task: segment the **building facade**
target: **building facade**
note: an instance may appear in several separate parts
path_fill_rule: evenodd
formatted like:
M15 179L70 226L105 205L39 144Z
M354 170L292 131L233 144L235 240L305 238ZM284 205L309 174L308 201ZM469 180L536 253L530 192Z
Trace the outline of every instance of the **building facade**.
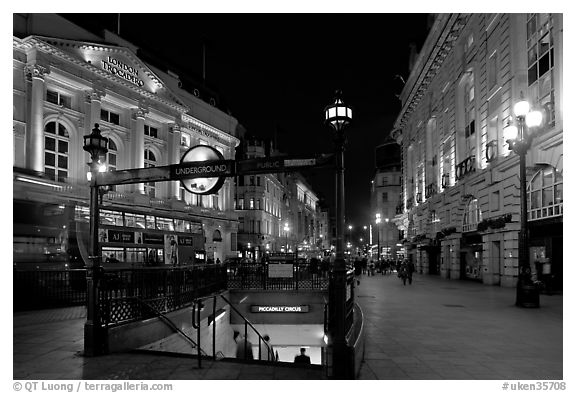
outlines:
M559 14L439 14L417 59L401 95L402 109L396 121L393 135L402 148L402 180L403 190L401 210L394 220L403 232L407 256L415 261L418 271L425 274L439 270L442 277L453 279L470 279L493 285L515 286L518 274L518 237L520 225L520 187L526 187L528 194L528 220L530 260L534 279L548 279L551 287L560 289L562 284L563 158L563 16ZM544 114L544 124L532 133L532 144L527 155L527 184L519 184L519 157L508 149L502 130L513 117L512 106L523 97Z
M325 247L329 249L328 222L327 224L328 210L321 207L317 196L302 176L298 173L271 173L267 174L236 176L235 206L239 221L238 249L244 257L259 259L268 252L284 252L297 253L304 257L313 256L320 253ZM271 143L251 136L246 136L242 138L240 159L249 159L271 157L281 155Z
M41 267L48 262L64 265L82 265L87 259L89 192L87 178L89 155L83 151L83 136L90 134L96 124L109 141L108 153L99 160L109 170L117 170L176 164L191 146L208 145L216 149L227 159L233 159L239 139L235 136L237 121L216 107L185 90L176 74L160 69L138 57L138 48L109 32L102 37L86 31L58 16L49 14L14 14L13 61L14 264L30 264ZM125 263L145 265L185 264L236 255L237 218L233 208L233 181L228 180L216 195L198 195L187 192L178 181L133 184L101 188L100 244L103 255Z
M282 221L285 212L284 205L284 187L278 178L278 174L262 174L258 175L236 176L235 207L239 219L238 248L244 257L259 259L267 252L283 252L286 241L287 232ZM255 158L263 158L270 154L275 155L274 151L270 152L270 148L264 141L254 138L248 137L243 139L242 147L243 147L242 158L248 159Z
M388 259L389 258L395 259L403 257L403 247L398 246L400 238L398 229L393 221L396 214L397 207L400 202L401 190L401 160L400 149L398 145L393 139L389 138L381 145L376 147L375 152L375 162L376 166L375 173L371 186L371 220L374 231L372 242L380 247L380 258ZM378 225L375 220L378 213L381 221Z

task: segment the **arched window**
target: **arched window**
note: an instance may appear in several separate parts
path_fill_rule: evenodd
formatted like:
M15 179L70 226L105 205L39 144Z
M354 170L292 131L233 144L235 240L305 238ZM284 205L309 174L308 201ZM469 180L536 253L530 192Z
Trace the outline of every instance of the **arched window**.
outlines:
M51 179L60 182L65 182L68 176L69 156L68 158L69 146L69 133L64 125L56 121L52 121L45 125L44 134L44 173Z
M478 223L482 220L482 214L481 210L478 205L478 200L475 198L469 201L466 208L463 219L463 223L462 232L466 232L475 231L477 228Z
M563 215L563 179L562 172L557 171L553 166L548 166L535 174L528 186L528 192L529 196L528 201L529 220L536 220Z
M473 155L475 155L476 145L476 126L475 121L476 117L475 112L475 100L474 77L473 73L471 71L465 83L464 92L464 126L466 142L466 157L462 157L463 159Z
M219 230L215 230L213 233L213 239L211 239L215 242L221 242L222 240L221 232Z
M144 166L145 168L152 167L156 166L156 158L154 154L151 150L147 149L145 149L144 154ZM145 195L146 194L152 198L156 198L156 191L155 182L147 182L144 186Z

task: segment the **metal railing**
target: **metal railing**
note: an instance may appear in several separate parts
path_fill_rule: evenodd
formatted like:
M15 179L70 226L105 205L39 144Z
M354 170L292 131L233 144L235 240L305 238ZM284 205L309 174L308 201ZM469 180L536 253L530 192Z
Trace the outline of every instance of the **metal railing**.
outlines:
M202 362L202 356L208 356L201 348L201 311L205 303L208 299L212 299L213 308L212 313L208 318L209 323L212 327L212 357L215 361L218 356L224 357L222 352L216 350L217 309L217 297L221 298L244 322L244 346L243 350L244 356L244 360L253 360L253 356L248 357L248 352L252 353L252 347L248 348L249 344L248 338L248 328L249 326L258 338L258 358L255 360L276 361L277 359L270 344L264 338L253 325L226 297L221 294L216 294L202 297L195 300L192 306L192 327L196 329L197 337L197 344L200 349L197 354L198 368L201 368ZM266 351L267 355L264 359L262 348Z
M213 293L226 288L226 268L222 265L201 265L203 266L160 268L142 268L105 270L101 279L99 303L103 326L108 326L145 319L154 316L147 307L143 306L144 303L161 313L171 312L191 305L198 297Z
M86 269L72 269L68 270L33 270L27 271L13 270L13 299L14 311L73 306L80 306L86 304Z
M300 261L292 264L292 273L291 277L270 277L270 263L244 263L233 265L228 265L227 269L228 271L227 284L229 289L248 289L271 290L275 291L282 290L327 290L329 282L327 268L322 266L320 262L315 266L309 262L304 262Z

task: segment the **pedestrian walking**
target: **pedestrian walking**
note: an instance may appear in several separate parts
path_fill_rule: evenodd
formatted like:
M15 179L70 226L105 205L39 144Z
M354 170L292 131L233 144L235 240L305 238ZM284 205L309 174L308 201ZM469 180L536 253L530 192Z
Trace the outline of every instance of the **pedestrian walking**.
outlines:
M410 286L412 283L412 278L414 271L415 273L415 268L414 263L410 260L409 259L407 266L407 278L409 282Z
M252 343L245 337L242 336L238 331L234 331L233 336L236 343L236 358L241 359L245 359L253 360L254 358L252 349L253 347Z

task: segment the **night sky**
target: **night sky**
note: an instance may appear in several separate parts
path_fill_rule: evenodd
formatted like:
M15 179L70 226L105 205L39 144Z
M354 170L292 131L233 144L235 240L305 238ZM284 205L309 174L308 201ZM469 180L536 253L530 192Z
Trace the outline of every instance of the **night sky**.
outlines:
M230 112L251 134L277 140L279 149L286 153L331 153L334 147L332 130L324 125L324 107L332 101L336 89L342 89L344 101L354 108L354 123L347 128L348 142L346 157L346 222L359 226L367 224L370 218L370 181L374 173L374 147L386 138L401 108L398 96L402 88L401 78L407 79L411 42L420 50L429 28L428 15L424 14L151 14L120 14L120 35L149 53L161 58L183 79L196 80L217 93L219 106ZM334 207L335 177L329 169L303 172L311 185L330 207ZM107 28L115 32L117 28L117 14L62 14L73 21L91 29ZM202 44L206 47L206 79L202 79Z

